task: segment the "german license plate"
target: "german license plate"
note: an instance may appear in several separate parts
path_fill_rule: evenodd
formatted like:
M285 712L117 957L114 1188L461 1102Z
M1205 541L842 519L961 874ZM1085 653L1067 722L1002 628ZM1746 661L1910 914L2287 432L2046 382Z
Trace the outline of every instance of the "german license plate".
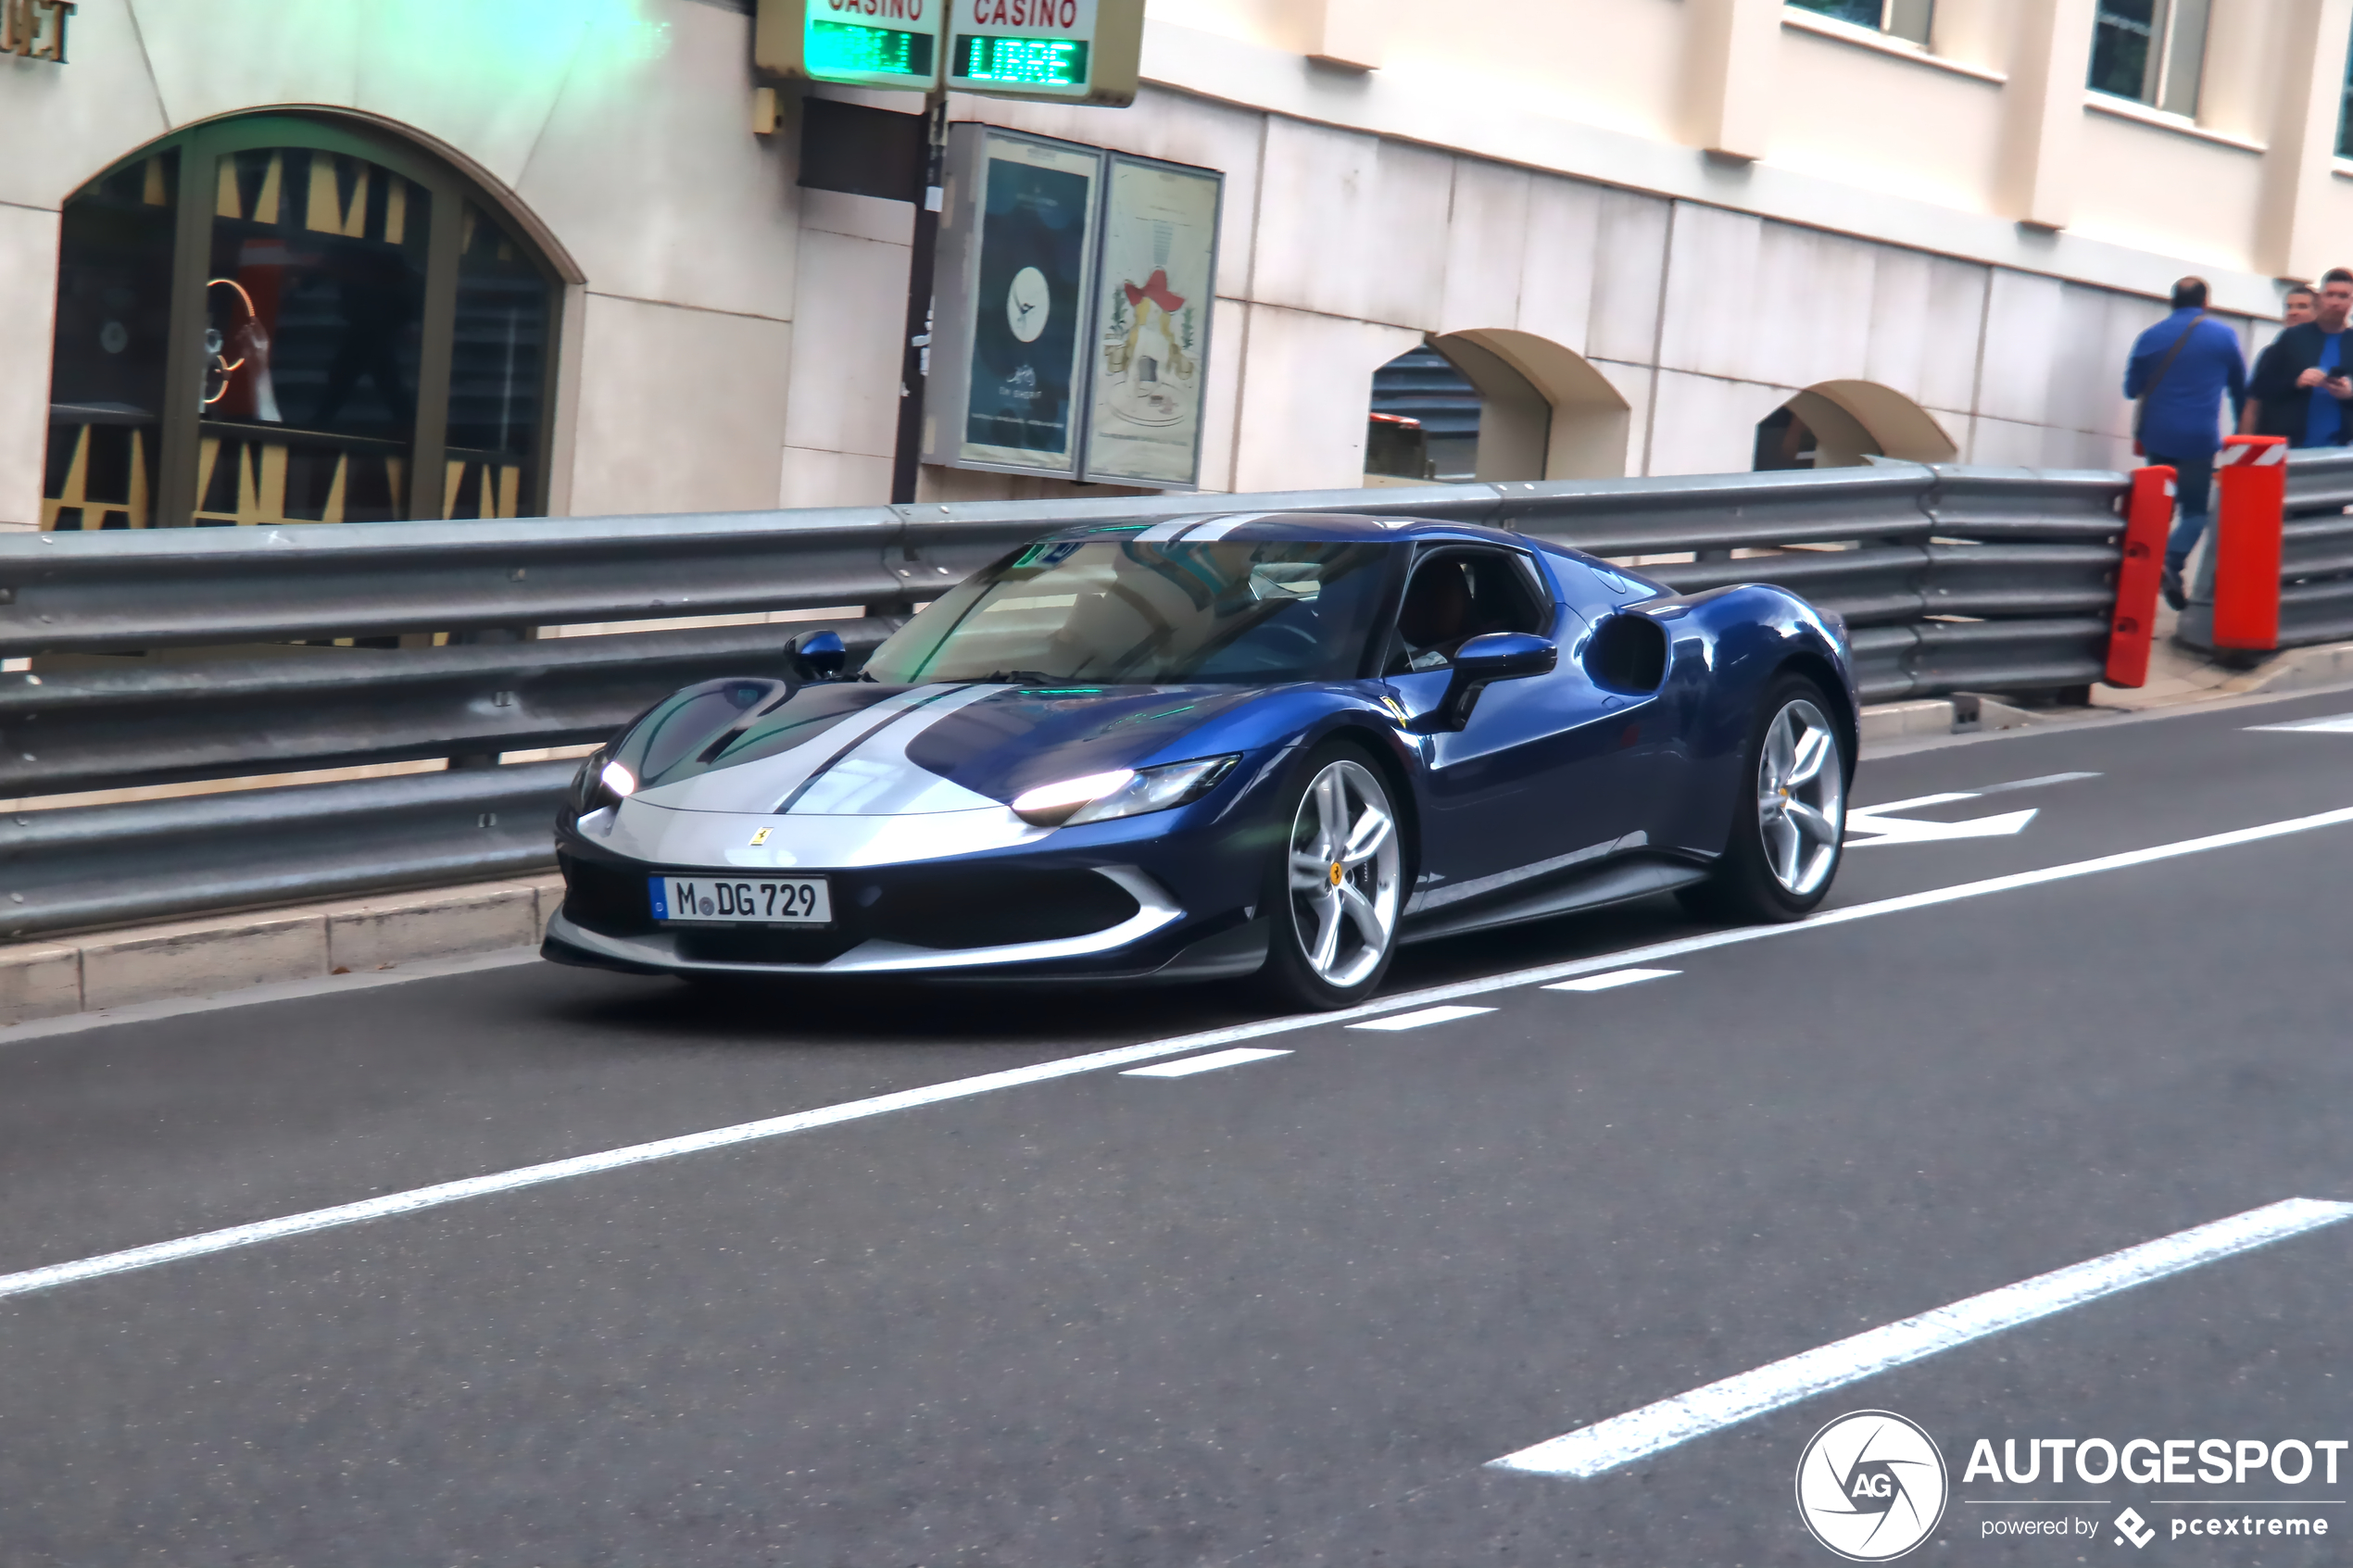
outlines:
M661 922L824 925L831 923L828 883L823 876L706 877L655 876L648 879L653 918Z

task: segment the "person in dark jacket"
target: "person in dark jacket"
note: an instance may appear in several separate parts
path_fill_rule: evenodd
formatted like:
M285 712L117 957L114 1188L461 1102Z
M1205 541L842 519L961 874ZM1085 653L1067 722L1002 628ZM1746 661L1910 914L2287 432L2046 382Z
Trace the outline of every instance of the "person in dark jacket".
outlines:
M2248 390L2258 408L2253 433L2281 435L2295 448L2347 444L2348 434L2347 400L2353 400L2353 345L2345 338L2348 316L2353 313L2353 271L2334 268L2322 276L2315 316L2309 322L2286 327L2259 359L2258 373Z
M2282 330L2312 320L2317 312L2317 290L2310 284L2296 283L2286 289L2282 295ZM2239 430L2241 434L2256 434L2261 413L2261 404L2252 394L2253 387L2265 382L2268 363L2277 358L2278 348L2275 341L2258 355L2249 377L2250 395L2243 409Z
M2135 430L2150 464L2174 468L2180 516L2167 541L2162 584L2168 603L2183 608L2181 568L2204 530L2208 512L2214 458L2221 444L2221 405L2227 392L2234 426L2246 394L2246 365L2236 332L2207 315L2208 285L2201 278L2180 279L2171 292L2172 314L2137 337L2129 360L2123 391L2126 397L2143 400Z

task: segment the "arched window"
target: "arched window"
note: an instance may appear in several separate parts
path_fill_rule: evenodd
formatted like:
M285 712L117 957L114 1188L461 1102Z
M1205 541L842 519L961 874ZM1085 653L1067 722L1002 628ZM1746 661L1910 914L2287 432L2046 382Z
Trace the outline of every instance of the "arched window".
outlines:
M1877 455L1924 463L1954 462L1958 449L1931 413L1908 397L1879 383L1850 380L1821 383L1799 392L1755 426L1754 470L1760 470L1859 466Z
M497 207L447 165L390 136L309 116L271 114L212 122L157 143L84 186L63 208L43 527L63 529L510 517L543 512L560 282Z
M1365 467L1368 483L1529 481L1622 475L1627 462L1629 409L1623 396L1580 355L1535 334L1506 328L1451 332L1381 366L1374 374Z

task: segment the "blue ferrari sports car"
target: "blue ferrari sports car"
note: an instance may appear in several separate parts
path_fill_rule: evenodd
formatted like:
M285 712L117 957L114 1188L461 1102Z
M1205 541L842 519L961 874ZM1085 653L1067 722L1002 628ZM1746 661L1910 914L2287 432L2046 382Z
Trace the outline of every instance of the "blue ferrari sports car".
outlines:
M796 638L775 673L707 682L671 696L585 762L557 830L567 896L543 948L550 960L634 972L707 976L910 976L1019 981L1263 977L1289 1005L1335 1009L1366 997L1401 945L1672 891L1710 919L1791 921L1823 899L1839 864L1858 709L1843 624L1782 589L1751 584L1680 596L1635 573L1549 542L1483 527L1347 515L1252 514L1067 530L1017 549L912 616L851 673L831 633Z

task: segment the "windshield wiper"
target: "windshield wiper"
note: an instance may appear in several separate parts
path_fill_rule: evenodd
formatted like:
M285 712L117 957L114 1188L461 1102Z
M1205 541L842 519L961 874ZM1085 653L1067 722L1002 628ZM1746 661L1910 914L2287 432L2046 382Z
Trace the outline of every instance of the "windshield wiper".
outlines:
M1026 685L1043 685L1051 684L1057 679L1038 671L1000 671L976 679L979 684L1007 684Z

